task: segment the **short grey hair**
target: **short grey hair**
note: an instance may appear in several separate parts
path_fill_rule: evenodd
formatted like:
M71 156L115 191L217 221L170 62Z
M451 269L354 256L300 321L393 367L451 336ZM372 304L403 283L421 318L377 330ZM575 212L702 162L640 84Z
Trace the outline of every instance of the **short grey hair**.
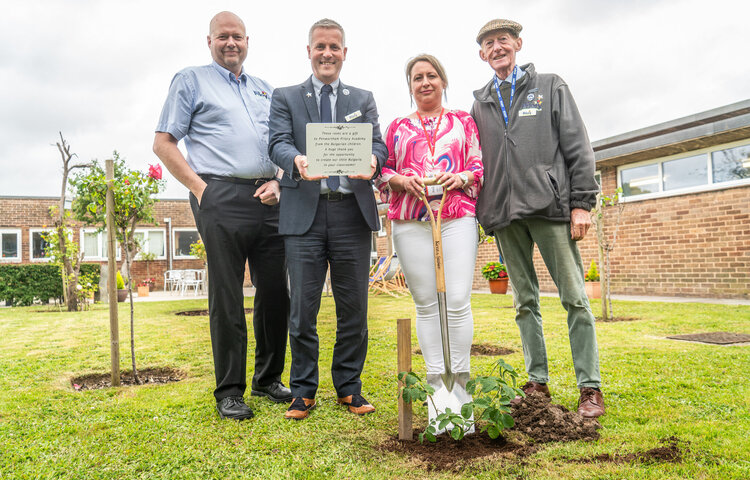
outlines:
M311 27L309 31L309 35L308 46L312 46L312 38L314 30L318 28L332 28L336 29L340 31L342 36L342 47L346 46L345 33L343 27L337 22L331 19L325 18L314 23Z

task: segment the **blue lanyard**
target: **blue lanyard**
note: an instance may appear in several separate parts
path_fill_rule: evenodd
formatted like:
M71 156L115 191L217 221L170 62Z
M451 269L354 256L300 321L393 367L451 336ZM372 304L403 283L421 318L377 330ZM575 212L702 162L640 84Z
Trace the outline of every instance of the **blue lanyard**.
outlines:
M496 74L493 78L496 91L498 96L501 111L507 129L509 125L509 119L508 115L502 96L500 92L500 87L497 76ZM511 108L515 91L517 71L517 66L514 66L513 72L511 80L511 87L509 100L509 104L508 108Z

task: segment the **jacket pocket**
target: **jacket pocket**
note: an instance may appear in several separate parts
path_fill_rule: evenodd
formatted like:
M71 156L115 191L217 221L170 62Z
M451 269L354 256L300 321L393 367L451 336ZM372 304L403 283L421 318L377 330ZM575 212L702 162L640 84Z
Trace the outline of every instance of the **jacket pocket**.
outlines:
M558 209L562 209L561 204L560 196L559 185L557 181L553 175L549 171L545 171L548 183L551 189L554 196L556 205Z

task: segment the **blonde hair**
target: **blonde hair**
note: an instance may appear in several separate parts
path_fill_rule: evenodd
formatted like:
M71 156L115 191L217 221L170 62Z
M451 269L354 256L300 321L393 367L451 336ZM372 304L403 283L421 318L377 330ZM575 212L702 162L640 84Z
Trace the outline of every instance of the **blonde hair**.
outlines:
M447 75L443 66L437 58L428 54L421 54L414 57L409 60L406 66L406 78L410 93L411 95L411 72L414 66L418 62L423 61L431 64L442 81L445 89L448 87L448 82Z

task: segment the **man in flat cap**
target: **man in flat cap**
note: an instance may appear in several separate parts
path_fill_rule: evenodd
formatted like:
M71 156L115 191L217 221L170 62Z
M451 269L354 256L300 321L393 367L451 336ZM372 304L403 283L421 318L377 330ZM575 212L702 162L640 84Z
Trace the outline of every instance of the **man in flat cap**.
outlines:
M484 24L477 37L480 58L489 64L494 72L492 79L482 88L474 92L475 101L471 112L479 129L485 167L485 185L478 199L477 216L485 231L490 232L499 240L498 247L507 267L516 305L516 321L519 327L529 381L522 387L525 393L540 392L549 397L547 356L540 312L538 281L533 262L534 245L536 244L551 276L558 288L561 302L568 313L568 330L577 381L580 392L578 411L584 417L595 418L604 414L594 317L585 293L583 265L576 242L584 238L591 224L589 212L594 205L599 188L595 178L595 159L584 124L566 83L556 74L537 74L532 63L516 66L516 54L522 48L521 25L511 20L497 19Z

